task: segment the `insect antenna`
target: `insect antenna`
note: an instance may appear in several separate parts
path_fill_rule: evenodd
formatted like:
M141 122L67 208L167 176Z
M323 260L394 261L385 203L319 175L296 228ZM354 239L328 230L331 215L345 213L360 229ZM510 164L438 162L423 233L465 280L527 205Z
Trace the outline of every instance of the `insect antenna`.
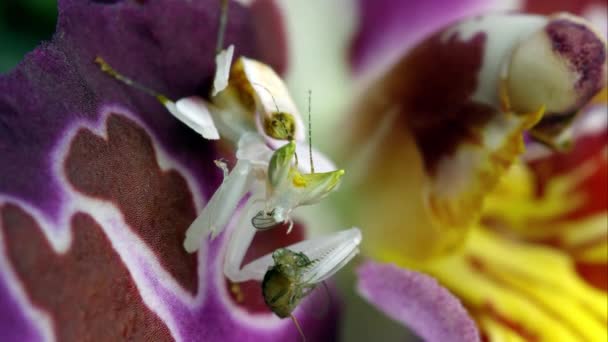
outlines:
M325 316L329 310L329 309L332 305L332 300L331 295L329 291L329 289L325 281L323 281L322 284L325 290L326 295L328 300L327 304L325 307L324 311L321 316Z
M296 327L302 338L302 341L305 342L306 340L306 338L300 325L298 321L294 315L290 313L290 316Z
M312 153L312 131L311 110L311 96L312 92L309 88L308 95L308 121L309 151L310 165L311 169L311 173L315 173L313 158Z
M311 315L315 320L321 320L325 318L329 311L333 303L329 290L328 286L324 280L322 284L325 289L325 297L328 299L325 301L322 299L323 295L316 293L312 294L310 299L304 303L302 307L304 312ZM314 287L309 290L313 292L313 291L318 292L318 287ZM321 307L321 310L317 309Z
M220 0L221 5L220 10L221 11L220 18L217 43L216 48L216 54L219 54L223 49L223 45L226 28L228 15L228 11L229 7L228 4L228 0Z
M251 82L252 85L260 87L266 91L271 97L275 106L277 113L281 113L280 112L277 102L272 93L267 87L262 84L255 82Z
M94 61L94 62L100 66L101 71L109 75L115 79L129 86L139 90L145 93L158 99L162 104L169 100L166 96L137 82L121 74L114 69L101 57L97 56Z

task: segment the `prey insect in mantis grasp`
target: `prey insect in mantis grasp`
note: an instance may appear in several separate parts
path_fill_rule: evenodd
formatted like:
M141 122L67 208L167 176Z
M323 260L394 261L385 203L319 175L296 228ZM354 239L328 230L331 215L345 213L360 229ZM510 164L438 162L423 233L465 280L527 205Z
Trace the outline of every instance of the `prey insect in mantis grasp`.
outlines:
M315 261L311 261L304 253L297 253L287 249L283 248L275 251L272 255L275 264L269 268L264 277L262 284L262 292L266 304L279 318L291 317L303 338L304 334L297 320L292 312L302 299L312 291L316 286L316 284L303 284L301 278L305 270L313 265Z
M317 285L332 276L354 257L358 252L358 246L361 240L361 235L359 229L354 228L329 235L308 240L280 249L269 255L255 261L245 267L242 271L259 277L261 268L266 267L266 271L263 275L262 288L262 293L266 304L279 318L291 317L300 332L304 336L293 312L299 304L302 299L311 294Z

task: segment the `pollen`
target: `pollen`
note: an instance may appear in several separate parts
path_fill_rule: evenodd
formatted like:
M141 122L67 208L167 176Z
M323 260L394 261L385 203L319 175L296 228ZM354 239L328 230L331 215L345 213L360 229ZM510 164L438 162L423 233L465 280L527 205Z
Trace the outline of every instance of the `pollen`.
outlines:
M235 297L236 302L239 303L243 303L245 298L244 299L244 294L241 289L241 288L238 283L232 283L231 281L230 290Z
M292 178L292 182L295 187L306 187L308 183L304 177L298 172L294 172Z

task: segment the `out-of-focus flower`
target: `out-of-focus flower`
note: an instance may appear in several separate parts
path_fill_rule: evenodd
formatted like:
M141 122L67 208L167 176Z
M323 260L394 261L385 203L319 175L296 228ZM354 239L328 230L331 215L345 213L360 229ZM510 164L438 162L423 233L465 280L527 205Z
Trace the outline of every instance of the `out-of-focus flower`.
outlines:
M208 92L213 80L219 1L60 1L57 31L52 41L32 51L14 71L0 78L0 265L0 301L5 306L0 318L0 339L8 341L161 340L213 341L298 340L300 335L291 322L278 320L264 305L259 281L234 289L221 270L228 240L223 234L211 242L204 242L198 254L188 254L183 247L185 232L199 210L221 182L221 172L212 164L220 155L217 148L168 114L157 100L108 78L93 61L99 55L118 70L173 98ZM281 21L272 1L259 0L246 8L232 1L225 42L235 44L235 56L245 55L265 61L280 71L285 69L285 44ZM338 309L333 304L322 319L302 309L295 313L310 340L335 340ZM250 260L304 238L302 229L298 224L291 235L266 232L255 240L244 259ZM234 229L234 222L230 222L226 230Z
M401 269L393 265L384 265L368 261L358 268L359 279L358 290L363 297L375 304L391 318L409 326L421 337L428 341L473 341L479 338L477 329L458 299L453 296L449 291L439 285L436 280L429 276L412 271Z
M578 18L562 14L548 17L509 14L478 16L452 25L425 39L408 51L383 75L363 90L348 121L353 123L354 133L347 150L363 152L354 161L361 171L361 181L350 186L360 197L350 210L365 231L364 251L378 260L389 261L430 274L459 297L488 340L570 341L607 340L607 314L605 285L598 285L606 271L607 207L605 194L606 140L606 101L598 98L588 107L583 106L606 85L606 43L596 31ZM374 296L374 290L362 290L363 295L393 317L413 327L424 338L440 340L425 334L416 318L398 317L385 296ZM556 149L566 149L574 142L574 150L560 157L544 149L535 160L528 163L518 161L524 150L524 134L528 134L530 147L541 142ZM368 51L354 49L353 61L363 57ZM377 9L388 16L400 6ZM593 135L584 127L601 126ZM366 289L368 278L363 276L360 287ZM455 339L466 339L455 333Z
M558 12L567 12L579 15L590 21L600 32L604 34L604 37L608 37L608 3L604 0L579 0L575 1L569 0L558 0L554 1L548 0L523 0L519 5L521 10L528 13L539 14L550 14Z

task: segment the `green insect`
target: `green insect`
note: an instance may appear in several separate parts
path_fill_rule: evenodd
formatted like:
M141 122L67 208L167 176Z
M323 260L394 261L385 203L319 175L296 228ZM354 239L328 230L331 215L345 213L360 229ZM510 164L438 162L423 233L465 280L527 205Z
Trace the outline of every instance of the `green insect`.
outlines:
M303 253L297 253L285 248L282 248L275 251L272 256L275 264L269 268L264 277L262 285L263 295L266 303L271 310L281 318L288 317L302 299L312 291L316 286L316 284L308 284L302 283L302 276L309 267L315 264L315 260L311 260Z
M311 293L316 286L316 283L308 283L304 282L303 277L307 270L315 264L318 260L311 260L303 253L297 253L285 248L281 248L276 250L272 255L275 264L269 268L264 277L262 284L262 291L265 302L272 312L281 318L291 317L304 340L305 338L300 326L295 317L292 313L302 299Z
M264 266L265 271L262 283L262 294L265 302L271 311L281 318L290 317L294 322L303 339L305 340L301 327L292 313L302 300L312 292L318 284L322 283L332 276L352 259L359 251L358 247L361 241L361 231L357 228L352 228L325 236L321 236L291 245L287 248L277 249L272 255L268 255L253 262L243 268L242 272L254 275Z

